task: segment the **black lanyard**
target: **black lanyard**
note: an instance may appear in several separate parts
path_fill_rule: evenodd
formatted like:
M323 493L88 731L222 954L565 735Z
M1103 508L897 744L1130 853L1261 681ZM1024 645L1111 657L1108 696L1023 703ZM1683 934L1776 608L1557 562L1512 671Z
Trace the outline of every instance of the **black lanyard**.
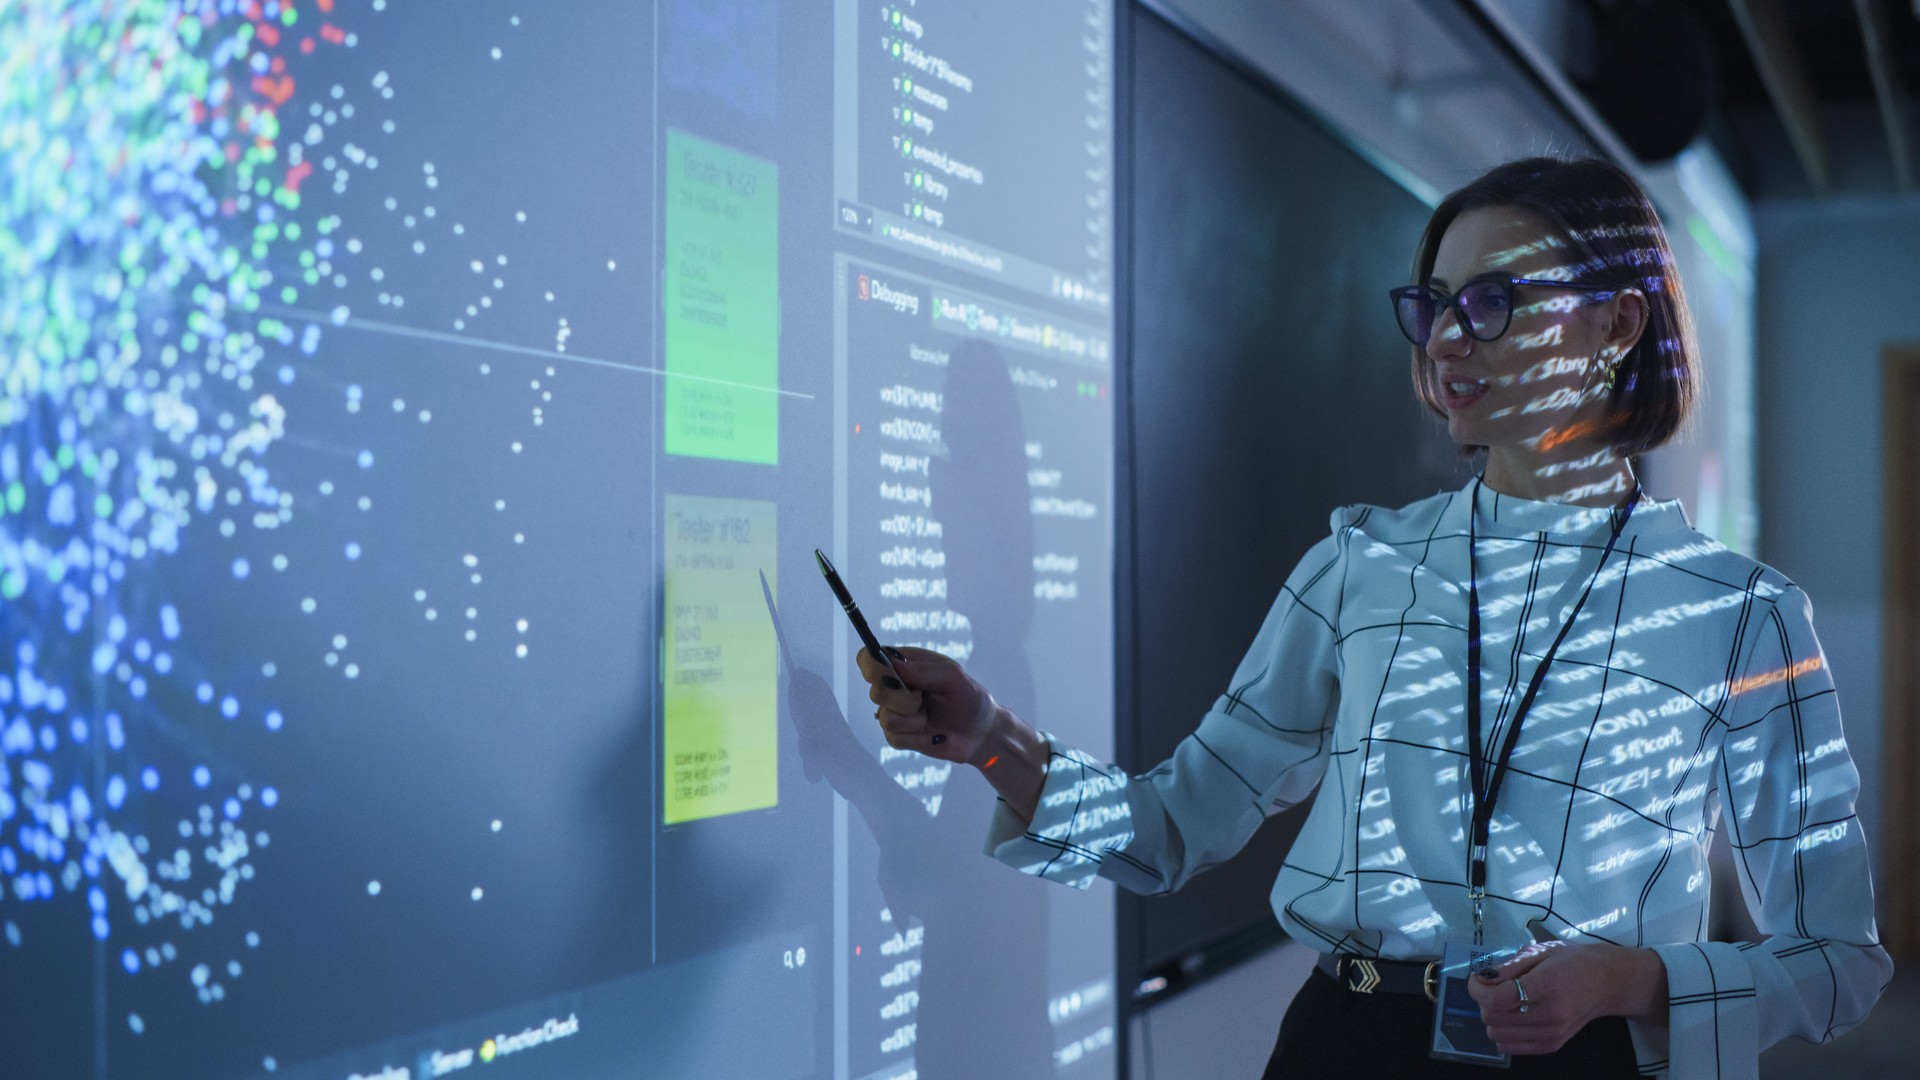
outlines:
M1496 759L1490 763L1485 758L1481 727L1481 623L1477 587L1477 508L1481 479L1476 478L1469 514L1469 557L1468 668L1466 708L1473 798L1469 844L1469 896L1473 903L1475 945L1482 944L1483 930L1482 906L1486 880L1486 852L1495 802L1526 717L1551 663L1594 587L1640 496L1637 478L1622 513L1616 519L1602 556L1563 626L1533 674L1503 739Z

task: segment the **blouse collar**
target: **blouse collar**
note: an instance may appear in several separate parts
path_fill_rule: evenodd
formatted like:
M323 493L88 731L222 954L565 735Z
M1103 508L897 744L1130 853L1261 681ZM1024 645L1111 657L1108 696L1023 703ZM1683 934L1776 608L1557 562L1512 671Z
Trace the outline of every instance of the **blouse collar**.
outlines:
M1463 486L1460 504L1463 509L1461 525L1465 527L1464 508L1477 492L1477 521L1507 530L1554 534L1584 534L1610 531L1620 509L1616 507L1587 507L1558 502L1528 499L1495 491L1478 476ZM1692 528L1678 499L1656 500L1642 491L1624 535L1657 531Z

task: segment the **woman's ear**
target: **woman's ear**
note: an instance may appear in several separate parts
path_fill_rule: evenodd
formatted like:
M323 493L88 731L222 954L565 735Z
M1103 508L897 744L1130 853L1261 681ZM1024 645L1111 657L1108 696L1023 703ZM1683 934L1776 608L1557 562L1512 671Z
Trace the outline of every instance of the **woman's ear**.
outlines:
M1649 318L1649 305L1644 292L1637 288L1624 288L1604 304L1604 321L1601 328L1604 344L1617 355L1624 356L1633 349L1646 329Z

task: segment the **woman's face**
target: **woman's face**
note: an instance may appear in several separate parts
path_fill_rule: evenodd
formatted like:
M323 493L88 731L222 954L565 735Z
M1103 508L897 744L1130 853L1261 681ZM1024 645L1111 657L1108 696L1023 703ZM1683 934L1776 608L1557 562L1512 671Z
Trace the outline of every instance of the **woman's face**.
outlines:
M1461 444L1486 446L1495 451L1542 453L1561 447L1605 444L1598 436L1606 407L1605 374L1595 366L1632 348L1620 335L1618 301L1596 300L1591 292L1521 284L1512 288L1511 323L1503 336L1489 342L1465 334L1451 304L1437 316L1425 351L1434 362L1435 398L1446 409L1450 437ZM1572 255L1542 218L1521 208L1493 207L1464 211L1442 235L1428 284L1451 295L1485 274L1541 279L1568 279Z

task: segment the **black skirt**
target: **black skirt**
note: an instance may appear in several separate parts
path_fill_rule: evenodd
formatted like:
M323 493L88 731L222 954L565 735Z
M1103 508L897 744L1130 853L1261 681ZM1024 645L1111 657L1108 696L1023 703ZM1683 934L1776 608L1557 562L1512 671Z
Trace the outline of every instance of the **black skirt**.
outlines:
M1330 1077L1412 1077L1427 1080L1498 1080L1502 1077L1566 1080L1629 1080L1640 1075L1625 1018L1608 1016L1590 1023L1554 1054L1514 1056L1510 1069L1437 1061L1429 1057L1434 1005L1421 994L1353 993L1316 968L1293 1000L1283 1020L1277 1043L1264 1075L1267 1080L1318 1080Z

